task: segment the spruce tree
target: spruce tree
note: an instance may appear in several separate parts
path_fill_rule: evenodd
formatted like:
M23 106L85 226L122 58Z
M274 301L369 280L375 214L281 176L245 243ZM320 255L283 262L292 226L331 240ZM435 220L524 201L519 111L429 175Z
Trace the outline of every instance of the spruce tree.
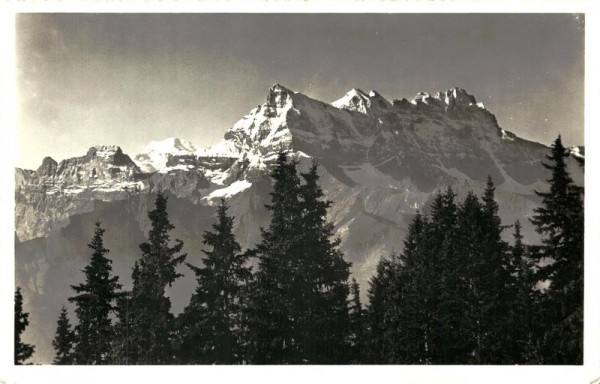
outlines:
M549 262L539 266L538 278L549 282L550 286L545 292L542 298L542 305L545 309L544 338L540 341L541 353L547 364L582 364L583 356L583 262L584 228L583 188L575 185L567 170L568 151L564 148L560 135L551 147L551 154L546 158L551 162L542 164L551 172L551 178L547 180L551 189L547 192L534 191L542 200L542 206L535 209L533 218L531 220L542 237L542 245L535 255L537 259L546 258Z
M15 322L14 329L14 365L21 365L33 355L35 348L32 344L22 343L21 336L29 324L29 314L23 310L23 299L20 286L17 286L14 297L15 303L15 307L14 318Z
M219 364L231 364L243 362L241 335L243 325L241 314L246 301L245 289L252 276L250 267L246 266L248 255L243 253L233 234L233 218L227 215L228 207L223 199L217 210L217 223L213 225L213 232L207 231L203 233L203 243L211 248L203 253L207 254L203 261L203 268L187 264L196 274L198 284L189 304L184 310L180 320L182 324L181 337L182 337L181 354L182 361L186 363Z
M495 198L495 187L489 175L482 200L482 218L481 222L482 238L482 259L485 267L481 270L482 283L481 287L482 293L482 310L481 325L483 339L481 345L481 363L492 364L506 364L511 362L509 354L512 348L509 344L510 339L507 316L510 312L510 303L516 292L511 288L515 285L514 278L510 273L510 257L508 253L508 244L500 237L504 228L498 215L499 208Z
M123 291L120 297L116 299L117 313L117 320L114 326L115 337L111 354L111 360L116 364L126 365L133 364L138 361L138 353L139 349L135 347L134 343L136 339L133 333L132 317L136 311L133 306L132 295L132 291ZM134 286L139 274L139 266L135 261L132 274Z
M347 299L349 292L348 280L350 264L345 261L339 247L340 239L334 239L334 225L326 220L327 212L333 201L324 200L324 194L319 184L318 163L314 161L307 173L300 173L304 183L300 186L299 195L301 212L299 227L301 231L298 247L301 254L295 269L297 293L294 298L298 311L298 329L302 347L302 363L332 364L347 363L348 347L347 341L350 324Z
M426 307L423 299L433 278L428 274L429 270L425 266L427 256L425 238L429 220L418 212L409 227L409 231L404 243L403 252L394 264L393 285L392 289L393 301L388 307L386 319L387 340L393 343L390 349L389 361L398 364L424 364L427 360L426 320L427 318Z
M465 277L465 259L463 254L456 246L455 238L457 227L457 207L455 201L455 195L452 189L448 188L446 192L438 195L431 206L431 220L428 229L428 246L433 257L429 257L431 270L434 271L431 290L429 290L430 312L430 336L428 340L428 348L430 348L430 363L435 364L463 364L467 362L472 350L472 343L470 338L472 326L467 315L469 310L468 287Z
M151 223L151 228L148 235L148 240L140 245L142 256L135 264L132 275L133 287L128 300L121 303L121 309L128 312L119 316L126 321L122 326L129 330L129 334L126 345L120 347L121 359L125 358L127 364L169 364L174 362L173 338L174 326L174 315L170 312L171 306L170 299L165 295L167 286L171 286L175 280L182 276L175 268L185 260L186 254L180 254L184 243L176 238L174 246L170 244L170 232L174 227L169 220L167 210L167 199L162 193L158 193L155 202L155 209L147 213Z
M297 174L297 161L288 161L285 153L280 153L275 167L271 174L273 180L272 203L266 207L271 213L271 222L268 228L262 231L262 240L255 250L259 261L252 289L252 296L247 312L251 360L256 363L302 364L311 363L341 363L348 354L347 345L349 326L348 309L347 305L349 266L338 249L339 240L332 240L333 226L326 219L327 209L331 203L322 199L323 194L318 184L317 165L313 164L312 168L302 176L304 185Z
M533 355L534 332L533 327L534 300L535 300L533 272L533 266L529 257L527 248L523 242L523 236L521 232L522 226L518 220L514 223L513 242L509 254L511 259L510 264L510 271L513 277L514 286L509 288L512 295L508 308L507 318L508 334L508 359L510 363L519 364L532 363Z
M470 340L473 351L473 357L468 359L468 363L483 363L481 355L485 338L485 331L483 322L484 314L489 304L485 288L489 274L489 266L487 257L484 251L483 238L485 231L482 225L483 208L480 202L473 192L469 191L463 202L460 204L457 215L457 229L455 237L455 243L456 251L462 255L462 264L461 269L468 289L465 295L468 307L468 312L466 320L470 328L468 338Z
M389 259L383 258L378 263L375 274L369 281L368 297L369 301L366 313L367 317L367 325L368 339L366 343L367 362L370 364L385 364L389 363L389 344L386 338L386 333L387 327L385 319L387 308L392 302L392 291L393 268L392 263Z
M365 362L365 351L364 344L366 340L364 312L360 298L360 288L358 282L353 277L350 287L351 296L349 306L349 312L350 330L349 339L350 355L348 361L353 364L360 364Z
M116 311L115 300L119 295L118 291L121 287L116 276L112 276L112 261L105 256L110 251L104 247L103 240L104 229L100 227L100 222L96 222L94 236L88 247L93 251L90 262L82 271L85 275L85 282L71 287L78 295L69 298L69 302L74 302L76 306L75 312L79 322L75 327L77 338L74 354L76 364L105 364L110 363L111 344L114 336L110 314Z
M271 221L268 229L261 229L262 239L255 249L258 260L258 269L252 283L250 302L245 316L248 330L246 336L250 361L255 364L280 364L301 363L299 343L297 338L296 309L294 305L294 296L300 293L294 291L294 284L297 277L298 267L301 252L299 248L301 239L300 222L301 208L299 198L300 181L296 171L296 163L292 161L288 163L286 153L279 153L275 167L270 174L274 182L271 197L272 203L265 206L271 213Z
M63 305L57 323L57 328L55 336L52 342L52 344L55 350L56 354L53 360L53 364L60 365L69 365L74 363L74 350L75 336L68 318L66 309Z

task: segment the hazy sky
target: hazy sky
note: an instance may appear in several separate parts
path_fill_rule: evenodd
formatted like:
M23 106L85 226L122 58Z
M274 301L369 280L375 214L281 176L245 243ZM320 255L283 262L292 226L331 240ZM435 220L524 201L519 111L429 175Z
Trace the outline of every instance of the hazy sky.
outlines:
M584 16L557 14L486 15L436 14L423 15L407 14L136 14L20 14L17 19L18 153L17 166L36 169L47 154L58 160L83 154L94 144L117 144L132 156L141 151L149 141L175 136L190 140L198 147L210 146L220 140L224 132L252 108L264 102L269 87L275 82L325 102L334 101L352 88L374 89L390 100L405 97L410 99L420 91L436 92L456 86L466 89L495 114L501 127L526 138L549 144L560 131L567 145L583 144L584 56Z

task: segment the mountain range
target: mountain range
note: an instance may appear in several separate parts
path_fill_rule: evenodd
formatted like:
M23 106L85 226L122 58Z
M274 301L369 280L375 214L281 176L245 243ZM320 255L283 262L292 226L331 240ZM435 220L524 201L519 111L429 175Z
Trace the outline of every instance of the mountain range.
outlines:
M173 138L149 143L143 152L132 157L117 146L98 145L90 148L84 156L59 161L46 157L37 170L16 169L15 224L16 281L21 285L31 323L24 336L25 341L36 344L36 361L50 362L53 355L51 344L60 308L72 294L69 285L81 282L81 270L90 259L87 244L93 236L93 223L99 219L106 229L105 240L114 270L126 288L130 287L131 267L140 254L138 246L149 229L148 210L152 208L155 194L161 190L168 195L168 211L175 228L172 235L184 241L189 263L201 264L202 234L214 222L216 205L222 197L227 200L235 219L235 235L244 248L250 248L260 241L260 228L268 225L269 215L263 205L268 204L271 185L269 174L279 151L286 151L305 170L314 158L319 161L321 181L326 197L334 202L329 212L346 259L352 263L352 274L359 282L364 295L379 259L401 251L408 226L417 211L426 211L436 192L451 185L461 199L469 189L481 194L489 174L497 187L497 198L503 223L509 225L518 219L523 223L525 239L532 243L538 239L527 219L540 202L533 190L546 190L549 174L542 164L550 149L545 145L523 139L501 128L494 115L465 90L456 88L434 94L421 92L412 99L387 100L375 91L365 92L354 88L334 103L324 103L276 84L269 89L265 103L253 109L226 132L222 141L209 148L198 148L185 139ZM181 266L184 276L169 290L177 314L188 302L195 285L194 273ZM576 161L569 161L569 169L575 181L583 186L583 170ZM584 147L573 147L571 151L572 158L584 156Z

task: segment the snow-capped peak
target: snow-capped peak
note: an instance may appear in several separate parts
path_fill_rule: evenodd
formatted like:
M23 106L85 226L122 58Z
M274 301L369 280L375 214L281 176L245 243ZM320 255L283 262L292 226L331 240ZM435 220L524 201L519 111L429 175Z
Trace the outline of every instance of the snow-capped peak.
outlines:
M358 110L357 106L362 106L366 103L368 103L369 97L368 95L359 89L354 88L349 91L341 98L331 103L335 108L345 109ZM359 111L364 112L365 111Z
M189 141L178 138L172 137L163 140L157 141L152 141L146 146L145 151L147 153L151 152L163 154L172 154L176 155L193 154L197 150L195 146Z
M453 87L446 91L438 92L433 96L427 92L420 92L415 96L411 102L414 105L421 103L431 106L436 106L445 109L455 106L461 106L466 107L475 106L481 109L486 109L482 103L477 103L475 97L463 89L457 87Z
M442 101L447 105L454 103L468 106L477 104L475 97L470 94L463 89L454 87L444 92L438 92L436 98Z
M391 103L381 96L378 92L371 90L368 94L357 88L354 88L349 91L341 98L331 103L331 105L337 108L360 112L360 113L367 114L375 108L386 109L391 106Z
M136 156L134 160L143 172L168 171L167 164L170 156L195 156L196 148L190 141L172 137L159 141L151 141L146 147L144 152Z
M284 108L292 104L293 100L293 96L299 93L292 91L285 87L277 83L270 87L266 102L265 107Z

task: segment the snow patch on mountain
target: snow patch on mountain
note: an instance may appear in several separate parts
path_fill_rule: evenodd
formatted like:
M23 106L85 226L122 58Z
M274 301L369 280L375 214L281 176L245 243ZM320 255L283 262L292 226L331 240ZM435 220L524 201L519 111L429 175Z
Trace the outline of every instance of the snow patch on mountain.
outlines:
M170 213L187 246L197 240L197 234L211 227L215 206L221 198L227 199L234 217L236 236L244 248L254 247L260 239L260 227L268 225L269 215L264 207L270 200L271 181L269 174L280 151L287 151L289 157L300 162L299 170L305 171L313 159L319 159L320 180L326 199L333 201L328 213L345 256L353 264L352 272L363 288L367 285L380 258L401 251L404 237L416 210L427 210L435 193L450 185L462 199L469 190L482 194L488 174L497 182L497 198L503 223L509 224L521 218L525 237L535 236L529 222L523 219L539 204L532 190L547 191L547 172L541 164L550 148L523 139L500 128L494 116L464 90L455 88L433 94L420 93L412 100L394 100L391 104L375 91L367 93L355 88L329 105L276 84L269 89L265 102L251 110L226 132L222 141L207 149L195 147L190 141L174 138L152 142L133 161L116 146L94 146L83 156L57 162L48 157L37 170L17 169L15 173L15 231L20 244L16 251L17 280L27 286L32 297L59 286L69 290L63 282L75 276L83 250L69 250L76 245L85 248L85 229L79 220L86 215L92 221L101 216L120 225L126 220L132 232L145 232L149 195L162 191L174 197L169 203ZM55 331L55 318L45 319L45 313L57 313L65 297L56 298L55 302L32 316L32 332L42 322L47 335ZM133 251L114 260L128 274L137 254L137 244L133 244ZM583 164L569 160L569 169L576 183L583 184ZM53 351L48 338L44 337L38 348L48 351L48 362ZM120 248L128 236L117 236L111 240L115 249ZM572 157L584 157L584 147L571 148ZM173 294L174 302L183 303L182 296Z
M146 152L163 153L167 153L175 155L190 154L197 150L194 145L190 141L178 138L172 137L163 140L157 141L152 141L148 144L146 148Z
M253 184L245 180L239 180L234 182L228 186L224 188L218 189L212 192L201 200L211 203L215 200L221 199L222 198L227 199L251 187Z
M515 137L515 136L513 133L505 131L506 130L502 129L499 131L501 132L501 136L502 140L505 140L514 141Z
M224 140L207 149L203 148L197 149L194 154L198 157L206 157L229 158L240 158L240 150L236 147L234 142L230 140Z
M584 159L585 157L584 152L584 148L580 146L573 146L568 149L571 156L576 157L574 158Z
M135 163L139 166L142 171L146 173L158 172L165 173L174 169L189 169L188 167L176 166L168 167L169 158L179 156L195 156L196 148L190 141L172 137L164 140L150 142L146 147L143 153L137 155L134 159Z
M420 92L409 102L414 105L417 105L421 103L431 107L436 107L444 110L448 110L456 106L469 107L474 106L480 109L485 109L484 103L477 103L475 97L463 89L455 87L451 88L451 89L437 93L433 96L427 92Z
M392 104L377 92L372 89L368 94L357 88L354 88L349 91L341 98L331 103L331 105L337 108L345 110L354 111L367 115L373 115L384 112L391 108Z

